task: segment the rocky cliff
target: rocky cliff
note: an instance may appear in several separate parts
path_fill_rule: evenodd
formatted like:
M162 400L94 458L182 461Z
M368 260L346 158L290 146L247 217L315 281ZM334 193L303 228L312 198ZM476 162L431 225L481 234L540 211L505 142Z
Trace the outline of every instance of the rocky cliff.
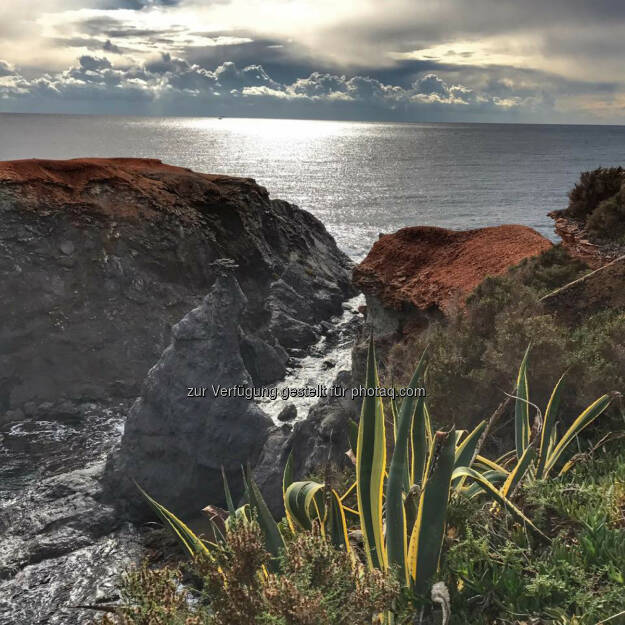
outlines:
M0 622L45 624L91 623L94 614L71 606L113 599L119 568L142 555L135 529L121 522L126 518L144 518L133 478L183 516L221 498L220 465L229 471L236 496L240 464L279 461L270 454L277 429L253 401L234 397L187 397L188 387L262 385L283 378L290 355L329 333L328 319L343 312L342 302L354 293L350 278L351 264L318 219L287 202L270 199L266 190L249 179L203 174L145 159L83 159L66 161L0 161L0 442L3 458L0 468ZM264 484L275 491L275 468L263 464ZM111 453L125 427L121 448Z
M425 226L404 228L393 234L383 235L376 242L365 259L353 271L353 282L365 293L367 300L367 318L379 335L408 331L425 327L431 320L443 317L462 305L467 295L486 277L499 275L525 258L538 254L552 246L549 240L530 228L518 225L506 225L466 231L455 231Z
M0 411L37 411L37 406L122 396L136 396L146 372L167 345L172 324L201 302L215 279L214 259L229 258L237 262L236 277L248 301L241 324L241 355L255 384L271 382L283 376L288 348L306 346L318 337L320 321L339 311L342 302L351 292L348 259L340 252L320 221L287 202L270 199L266 190L249 179L204 174L146 159L80 159L65 161L30 160L0 163L0 276L3 304L0 315Z

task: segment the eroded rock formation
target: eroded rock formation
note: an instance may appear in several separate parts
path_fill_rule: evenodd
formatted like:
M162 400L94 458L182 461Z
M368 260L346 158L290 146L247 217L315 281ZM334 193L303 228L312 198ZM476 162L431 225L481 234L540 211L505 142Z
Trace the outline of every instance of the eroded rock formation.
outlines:
M379 335L408 331L424 327L433 319L444 317L462 305L467 295L486 277L499 275L525 258L534 256L552 246L550 241L532 229L521 225L506 225L466 231L455 231L434 227L406 227L393 234L383 235L376 242L365 259L353 271L353 281L365 293L367 300L367 318Z
M124 502L134 516L142 516L142 511L148 512L138 494L134 480L165 506L183 515L195 514L206 505L222 499L223 486L221 466L228 472L235 493L240 493L241 466L254 465L266 440L272 422L253 401L232 393L239 386L252 388L253 384L240 352L240 322L247 301L231 270L222 268L211 291L199 306L173 326L171 343L148 373L140 396L131 409L117 459L111 463L107 482L116 500ZM223 387L225 393L215 392L215 387Z
M250 179L204 174L146 159L81 159L64 161L35 160L0 162L0 276L3 304L0 313L0 412L35 405L136 395L146 373L168 343L171 326L203 299L215 279L214 259L231 258L239 265L235 273L248 302L243 320L242 354L256 385L282 378L287 357L284 348L305 346L317 338L319 322L340 311L341 302L351 293L349 262L319 220L285 201L270 200L267 191Z
M622 245L620 246L607 244L601 245L590 241L583 221L569 217L564 210L551 211L548 216L554 219L554 228L556 233L562 240L562 244L573 258L577 258L592 268L596 269L620 256L625 250Z

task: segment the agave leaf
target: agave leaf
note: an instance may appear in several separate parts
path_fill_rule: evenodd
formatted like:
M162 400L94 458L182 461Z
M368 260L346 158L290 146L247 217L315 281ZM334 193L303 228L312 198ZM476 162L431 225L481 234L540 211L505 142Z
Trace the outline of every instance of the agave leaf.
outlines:
M489 469L497 471L502 473L507 476L510 472L497 462L495 462L483 456L479 455L476 457L475 464L477 465L481 465ZM512 451L513 455L516 453Z
M454 478L464 476L472 478L479 486L499 504L507 509L516 521L529 527L538 534L548 540L548 537L543 534L524 513L511 502L508 498L504 497L498 489L483 475L471 468L465 467L460 467L453 472Z
M387 555L389 565L397 569L401 582L408 586L409 580L409 573L406 566L407 547L406 520L403 498L409 478L409 465L408 460L409 440L417 401L416 397L407 396L403 401L397 418L396 441L390 465L386 491L386 502L387 530L386 535ZM417 391L425 363L425 353L418 364L407 387Z
M277 569L277 560L284 549L284 540L275 521L272 516L259 490L249 471L246 480L246 487L248 492L250 507L255 514L265 541L265 545L268 551L273 557L272 564L274 570Z
M227 507L229 517L234 518L236 513L227 478L225 470L222 464L221 468L224 490Z
M350 448L354 454L354 458L357 452L357 446L359 426L354 420L350 419L348 422L348 431L347 431Z
M433 437L431 423L431 419L430 415L429 410L424 402L423 408L425 417L426 439L427 444L426 449L430 449L433 441Z
M360 522L368 565L372 568L386 569L386 555L384 545L382 512L383 498L383 483L385 475L386 455L385 420L381 398L374 396L367 396L363 399L358 435L356 461L357 493ZM379 385L374 344L371 335L367 360L366 389L376 389Z
M527 375L527 362L530 349L531 346L528 346L519 369L516 387L515 416L515 442L517 457L519 460L529 444L530 430L529 403L529 391Z
M472 460L478 442L482 433L486 427L486 421L484 420L479 423L464 439L461 444L456 447L455 456L455 469L459 466L469 466Z
M437 571L445 528L448 502L450 494L450 486L455 459L455 432L453 428L448 432L438 432L434 438L429 470L420 498L417 518L411 535L408 556L408 564L415 590L418 594L423 594L428 584Z
M294 482L293 473L293 452L291 451L288 456L283 475L282 488L284 507L285 505L285 513L287 521L292 532L295 532L295 525L286 504L286 494L288 487Z
M559 441L549 456L544 467L543 477L547 477L565 449L572 441L579 434L608 408L617 394L605 394L598 399L584 410L576 419Z
M209 555L209 550L206 545L188 526L150 496L146 491L136 484L139 490L155 512L174 533L179 539L191 556L198 554Z
M320 517L320 513L323 508L323 501L319 500L313 514L311 510L312 503L315 498L322 493L324 485L310 480L294 482L287 488L285 495L285 507L289 517L293 519L294 523L304 530L311 530L313 521L317 519L321 522L324 520Z
M391 410L393 421L393 440L395 443L397 439L398 419L399 409L395 398L391 397L390 402Z
M327 505L326 534L334 545L340 549L344 549L351 554L351 548L349 540L348 531L345 516L345 512L340 497L336 491L332 489L329 494L329 501Z
M417 404L413 420L412 431L412 451L411 474L410 479L411 483L419 486L423 483L425 469L427 461L427 452L431 445L428 441L429 416L426 407L424 398L418 397Z
M559 407L561 392L565 375L564 373L558 381L551 394L544 417L539 449L539 459L536 474L537 479L542 479L544 471L551 449L555 429L556 419Z
M530 446L526 448L523 454L507 477L500 491L503 497L510 497L527 472L536 456L534 448Z
M484 477L495 486L501 484L506 480L508 473L504 473L490 469L483 472ZM462 488L460 492L467 498L471 499L484 492L483 487L474 481L473 483L466 487Z
M503 467L508 463L511 459L516 457L516 451L517 450L513 449L506 452L499 457L495 462Z

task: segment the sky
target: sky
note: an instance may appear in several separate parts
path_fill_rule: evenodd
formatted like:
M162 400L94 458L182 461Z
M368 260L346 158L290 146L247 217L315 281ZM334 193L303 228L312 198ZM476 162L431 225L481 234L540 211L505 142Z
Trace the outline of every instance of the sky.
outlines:
M625 0L18 0L0 1L0 112L272 117L346 120L625 124Z

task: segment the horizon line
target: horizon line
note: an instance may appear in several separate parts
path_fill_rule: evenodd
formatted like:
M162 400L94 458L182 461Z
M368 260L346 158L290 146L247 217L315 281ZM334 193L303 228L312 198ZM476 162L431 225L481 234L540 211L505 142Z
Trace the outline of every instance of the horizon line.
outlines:
M593 122L540 122L518 121L464 121L460 120L452 121L385 120L375 119L345 119L302 117L279 117L224 115L201 115L171 114L167 115L157 114L140 114L61 112L33 112L11 111L0 111L0 116L10 115L29 116L44 116L87 117L156 119L160 118L183 119L249 120L280 121L305 121L339 123L349 123L413 125L489 125L512 126L565 126L588 127L604 127L625 128L625 123Z

